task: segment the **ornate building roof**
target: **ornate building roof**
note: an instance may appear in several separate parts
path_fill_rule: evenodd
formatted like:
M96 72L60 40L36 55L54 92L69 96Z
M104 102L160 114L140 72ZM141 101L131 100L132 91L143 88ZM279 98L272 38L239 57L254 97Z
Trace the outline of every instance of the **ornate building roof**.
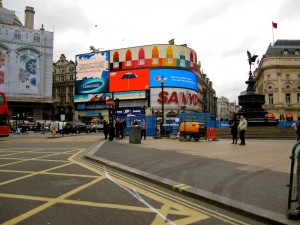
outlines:
M16 16L14 11L7 9L2 7L2 2L0 5L0 24L3 24L16 26L23 27L23 25L18 17Z
M269 46L265 55L272 56L300 56L300 40L277 40L274 44Z

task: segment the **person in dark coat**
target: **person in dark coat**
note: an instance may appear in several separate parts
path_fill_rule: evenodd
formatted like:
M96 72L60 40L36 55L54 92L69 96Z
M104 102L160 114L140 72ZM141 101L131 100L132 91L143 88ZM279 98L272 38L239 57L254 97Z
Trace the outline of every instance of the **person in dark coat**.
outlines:
M105 139L107 139L109 131L109 125L104 119L103 121L104 127L104 131Z
M237 144L238 134L238 124L236 120L231 120L230 123L231 132L232 138L232 143L230 144Z

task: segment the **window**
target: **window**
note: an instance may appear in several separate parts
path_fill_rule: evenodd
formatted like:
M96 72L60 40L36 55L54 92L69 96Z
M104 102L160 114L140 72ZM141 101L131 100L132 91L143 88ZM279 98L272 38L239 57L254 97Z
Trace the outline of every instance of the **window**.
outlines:
M288 85L287 84L286 89L290 89L290 86Z
M73 75L69 75L69 80L72 81L73 81L74 77L73 79Z
M291 94L290 93L286 93L285 95L286 103L289 104L291 103Z
M69 86L69 92L73 93L74 87L75 86Z
M60 76L60 82L64 82L64 76Z
M66 101L66 97L65 96L61 96L61 103L65 103Z
M272 88L271 84L270 86L269 84L268 89L271 90Z
M0 94L0 105L3 105L4 103L4 98L2 94Z
M21 31L17 30L15 30L14 35L14 39L16 39L20 40L21 38Z
M300 104L300 94L298 92L297 95L297 103Z
M0 117L0 125L8 125L9 124L8 115L4 114L1 114Z
M269 94L268 96L269 104L272 105L273 103L273 94Z
M290 79L290 75L288 74L286 74L286 79Z
M40 42L40 34L35 33L34 36L34 42Z

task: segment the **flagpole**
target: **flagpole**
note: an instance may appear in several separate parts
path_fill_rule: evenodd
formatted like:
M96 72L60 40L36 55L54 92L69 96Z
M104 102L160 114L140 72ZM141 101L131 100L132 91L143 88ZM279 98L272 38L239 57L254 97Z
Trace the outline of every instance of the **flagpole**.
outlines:
M273 42L273 46L274 44L274 31L273 20L272 23L272 32Z

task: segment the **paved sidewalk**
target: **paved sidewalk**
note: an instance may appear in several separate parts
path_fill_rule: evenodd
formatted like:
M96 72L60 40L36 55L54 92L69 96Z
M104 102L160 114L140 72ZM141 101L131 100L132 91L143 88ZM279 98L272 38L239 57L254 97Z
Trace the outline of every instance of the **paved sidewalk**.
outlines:
M103 142L90 151L86 157L92 159L109 166L129 172L165 186L176 190L188 195L230 207L255 216L265 218L271 221L276 221L282 224L297 224L297 222L286 220L286 214L288 199L288 188L285 186L289 183L290 163L290 157L292 148L295 143L295 140L246 140L246 145L242 146L233 144L227 139L211 142L207 142L203 140L199 142L179 142L178 140L166 139L152 139L142 140L142 144L129 144L129 139L127 139Z

